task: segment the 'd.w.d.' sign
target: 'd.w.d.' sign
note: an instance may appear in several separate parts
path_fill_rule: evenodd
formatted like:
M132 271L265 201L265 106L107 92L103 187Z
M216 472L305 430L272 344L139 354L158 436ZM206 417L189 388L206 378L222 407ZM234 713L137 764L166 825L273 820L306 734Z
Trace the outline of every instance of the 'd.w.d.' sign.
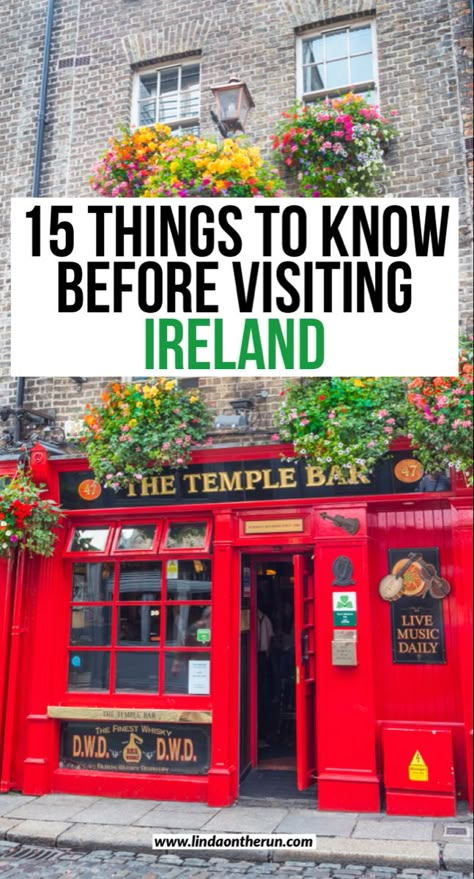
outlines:
M62 723L60 762L63 768L143 773L176 774L206 774L209 768L210 754L210 726L190 724L135 724L95 723L78 721Z

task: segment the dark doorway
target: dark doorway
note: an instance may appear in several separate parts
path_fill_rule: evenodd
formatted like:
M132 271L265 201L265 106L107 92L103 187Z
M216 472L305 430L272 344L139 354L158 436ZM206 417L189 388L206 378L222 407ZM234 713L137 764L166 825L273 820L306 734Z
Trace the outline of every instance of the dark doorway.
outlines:
M256 592L257 726L257 765L260 770L296 771L295 642L294 631L294 578L292 561L282 561L271 558L256 564L255 576Z

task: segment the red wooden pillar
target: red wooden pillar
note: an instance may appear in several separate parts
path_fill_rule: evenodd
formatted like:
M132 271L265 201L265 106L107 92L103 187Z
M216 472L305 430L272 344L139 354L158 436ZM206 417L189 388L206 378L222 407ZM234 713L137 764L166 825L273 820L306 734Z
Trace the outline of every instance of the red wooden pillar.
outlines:
M370 614L369 552L366 519L366 506L362 504L344 508L339 505L332 508L327 503L322 510L329 515L359 520L357 534L351 535L328 519L322 519L317 514L315 568L316 619L316 723L319 809L328 810L339 810L376 812L380 810L380 782L376 761L376 717L374 685L372 639L377 636L372 629ZM356 624L346 627L357 631L357 666L332 665L332 643L334 629L333 592L356 593ZM333 568L336 559L343 556L349 559L352 567L351 583L340 584Z
M473 546L472 538L473 524L472 498L468 497L460 497L451 501L454 567L454 582L457 616L459 627L457 635L460 659L460 684L462 696L468 795L469 805L472 812L473 806L473 675L472 632L473 619L472 596Z
M223 512L215 515L214 534L212 627L213 648L211 669L212 717L211 766L208 776L208 804L212 806L228 806L237 798L239 779L239 663L240 603L240 580L238 566L238 555L233 548L234 519L231 512Z

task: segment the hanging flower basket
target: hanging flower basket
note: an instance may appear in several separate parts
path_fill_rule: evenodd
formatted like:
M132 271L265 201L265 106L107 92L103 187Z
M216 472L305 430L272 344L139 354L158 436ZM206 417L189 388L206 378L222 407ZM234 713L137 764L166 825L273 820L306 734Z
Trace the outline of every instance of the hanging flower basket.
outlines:
M417 455L427 473L435 477L451 467L458 473L463 473L468 484L474 484L472 451L473 447L473 336L461 338L458 377L438 377L407 379L408 402L407 417L407 429L412 442L417 448Z
M132 131L124 129L121 137L110 139L108 149L94 167L89 184L99 195L117 197L272 197L283 194L284 186L277 170L261 157L259 149L242 138L227 139L219 143L211 139L190 135L174 135L169 127L158 124L150 128L142 128Z
M389 119L382 116L377 107L370 104L359 95L350 93L341 98L321 100L309 105L297 105L289 112L283 113L277 132L273 137L273 147L290 175L297 179L300 195L307 197L355 197L381 195L381 185L388 175L383 155L389 142L396 134L394 119L397 111L391 111Z
M211 423L210 414L201 400L197 389L180 389L174 380L160 379L143 384L112 383L102 396L101 406L91 407L84 418L84 429L80 441L98 482L117 491L132 481L140 481L150 468L156 475L165 467L182 468L189 463L193 449L205 443Z
M28 474L24 466L21 466L11 480L4 479L0 480L0 556L5 557L11 554L12 550L27 551L31 554L48 557L52 555L56 538L54 530L59 524L62 514L59 506L53 500L41 498L45 487L36 485Z
M276 417L279 433L273 438L293 443L296 455L303 457L324 468L335 466L340 468L342 476L355 465L370 472L378 461L386 454L393 439L403 433L406 403L406 388L401 378L323 378L310 380L302 384L291 384L283 394L284 399Z

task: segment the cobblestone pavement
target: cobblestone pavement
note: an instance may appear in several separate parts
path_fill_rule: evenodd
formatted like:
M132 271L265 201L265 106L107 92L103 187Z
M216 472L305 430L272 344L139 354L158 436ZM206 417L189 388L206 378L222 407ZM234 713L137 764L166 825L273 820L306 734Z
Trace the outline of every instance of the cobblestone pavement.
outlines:
M467 873L409 868L399 869L382 866L374 866L330 864L312 864L289 861L277 864L230 860L215 857L208 860L197 858L182 859L175 855L134 854L130 852L96 851L89 853L35 846L3 841L0 845L0 879L102 879L180 879L213 879L244 876L250 879L254 877L273 876L277 879L473 879L473 873Z

